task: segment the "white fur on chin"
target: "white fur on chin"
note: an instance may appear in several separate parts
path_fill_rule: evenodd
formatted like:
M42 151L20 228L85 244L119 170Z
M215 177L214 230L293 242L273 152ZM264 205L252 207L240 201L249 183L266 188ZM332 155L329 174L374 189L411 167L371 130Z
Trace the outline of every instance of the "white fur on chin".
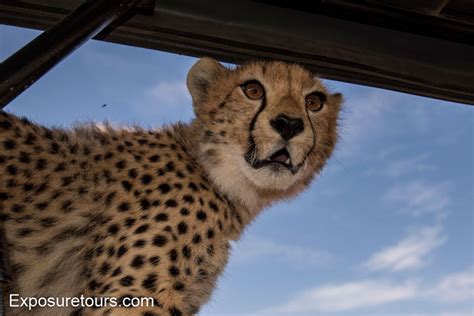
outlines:
M228 146L225 150L218 150L220 163L210 166L206 168L210 177L217 187L233 201L237 201L242 204L250 211L254 214L273 201L270 201L261 196L258 190L267 191L283 191L289 189L302 176L302 169L295 175L288 171L286 172L276 173L268 168L254 169L244 160L244 154L241 149L236 146ZM211 148L215 149L214 145L203 145L200 152L205 152ZM202 164L207 164L204 160Z

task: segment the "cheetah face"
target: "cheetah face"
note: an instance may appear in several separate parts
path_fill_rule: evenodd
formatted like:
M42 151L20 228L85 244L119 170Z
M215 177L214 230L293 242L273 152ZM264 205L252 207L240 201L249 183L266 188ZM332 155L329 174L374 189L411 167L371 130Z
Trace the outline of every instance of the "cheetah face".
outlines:
M257 62L232 69L228 69L212 59L204 58L195 64L188 75L188 86L192 95L197 119L203 132L201 136L205 159L210 159L215 164L222 164L243 174L249 183L262 190L286 190L298 183L306 185L322 167L334 148L337 136L336 126L342 98L340 94L330 94L317 77L309 71L297 65L278 62Z

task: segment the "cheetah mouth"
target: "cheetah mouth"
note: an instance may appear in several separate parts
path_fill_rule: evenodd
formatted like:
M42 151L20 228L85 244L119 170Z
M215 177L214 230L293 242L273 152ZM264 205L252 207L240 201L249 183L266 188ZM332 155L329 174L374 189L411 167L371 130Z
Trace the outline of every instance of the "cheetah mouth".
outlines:
M252 159L252 155L248 153L245 157L247 162L255 169L259 169L267 166L275 168L285 168L293 174L297 173L301 165L293 165L291 160L291 156L285 146L272 154L267 158L262 160L260 159Z

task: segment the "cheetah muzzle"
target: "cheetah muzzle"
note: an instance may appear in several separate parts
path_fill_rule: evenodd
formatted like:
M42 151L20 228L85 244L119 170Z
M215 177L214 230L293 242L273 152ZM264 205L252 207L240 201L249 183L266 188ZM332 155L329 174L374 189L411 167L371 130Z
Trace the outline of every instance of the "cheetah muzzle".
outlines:
M161 129L115 128L105 124L84 124L68 130L44 127L0 111L0 226L11 282L6 290L24 297L38 296L47 297L151 297L155 305L130 308L103 306L96 308L36 308L32 309L8 308L8 315L162 315L175 316L194 315L209 298L217 280L227 263L232 241L238 239L248 224L266 207L279 200L293 197L304 190L322 169L333 152L337 139L337 124L342 98L340 94L331 94L314 73L298 65L279 62L253 62L230 69L209 58L203 58L192 67L187 78L187 85L192 97L195 117L190 123L178 123Z

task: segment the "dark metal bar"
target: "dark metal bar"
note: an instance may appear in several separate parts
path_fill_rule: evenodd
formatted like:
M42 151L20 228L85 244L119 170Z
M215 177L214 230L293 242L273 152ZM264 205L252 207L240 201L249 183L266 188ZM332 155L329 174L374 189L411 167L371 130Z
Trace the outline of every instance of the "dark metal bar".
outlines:
M4 107L67 56L89 39L95 36L112 22L129 14L141 0L88 0L50 29L46 31L0 64L0 108Z
M222 0L160 0L152 16L137 14L124 23L115 23L93 38L100 40L194 56L210 56L224 61L236 63L255 58L277 59L304 64L326 78L373 86L474 105L474 65L471 61L474 54L474 28L471 1L465 1L454 7L450 4L442 12L442 18L423 13L395 9L391 7L380 5L383 1L355 1L333 0L310 1L296 0L246 0L242 1ZM80 4L81 0L0 0L0 23L28 28L47 29ZM447 8L454 17L445 18ZM399 1L405 5L411 5L415 2ZM463 17L458 19L461 11ZM278 5L283 4L291 8Z

